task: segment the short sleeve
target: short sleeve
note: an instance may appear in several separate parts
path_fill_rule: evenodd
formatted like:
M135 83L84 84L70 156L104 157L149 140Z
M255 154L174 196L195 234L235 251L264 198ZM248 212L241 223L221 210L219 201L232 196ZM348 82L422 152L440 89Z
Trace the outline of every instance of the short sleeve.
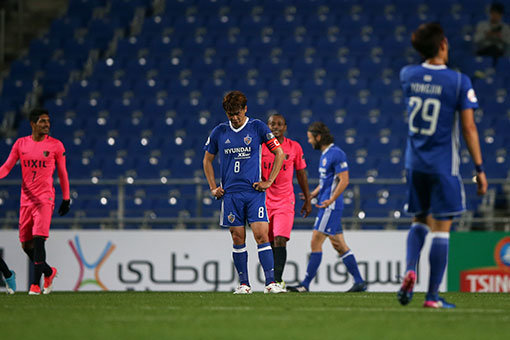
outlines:
M220 134L219 127L219 126L215 128L214 128L207 140L204 146L204 150L212 154L216 155L218 151L218 139Z
M262 142L262 143L266 143L274 138L275 138L273 134L269 128L266 124L259 120L256 120L257 128L258 133L259 131L259 136Z
M335 174L342 173L340 172L348 171L348 166L346 154L342 151L340 151L335 154L334 161L333 165L334 163Z
M277 139L266 124L259 120L256 120L255 123L257 127L258 134L261 141L261 144L265 144L267 147L271 152L280 147L280 145Z
M294 142L294 147L296 156L294 161L295 163L294 165L296 170L301 170L306 168L307 167L303 151L301 146L298 142Z
M470 108L474 109L478 108L478 100L475 92L472 86L470 79L465 75L461 73L461 79L459 99L460 100L459 104L461 110L469 109Z

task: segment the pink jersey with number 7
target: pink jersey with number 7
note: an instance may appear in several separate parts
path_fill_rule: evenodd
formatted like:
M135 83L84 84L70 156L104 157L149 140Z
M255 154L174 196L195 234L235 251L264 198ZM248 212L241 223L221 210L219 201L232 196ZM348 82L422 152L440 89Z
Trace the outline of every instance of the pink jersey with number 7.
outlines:
M26 136L18 139L13 146L7 160L0 168L0 179L8 175L8 174L19 159L22 170L22 185L20 205L25 206L43 204L54 204L55 198L55 190L53 184L53 174L56 166L57 168L64 201L70 199L70 194L68 177L65 163L66 161L64 145L57 139L47 136L41 141L34 141L31 136Z

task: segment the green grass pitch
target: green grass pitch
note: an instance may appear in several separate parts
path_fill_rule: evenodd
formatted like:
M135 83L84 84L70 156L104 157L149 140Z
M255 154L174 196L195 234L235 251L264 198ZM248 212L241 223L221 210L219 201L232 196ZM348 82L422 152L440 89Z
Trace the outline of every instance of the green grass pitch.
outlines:
M444 296L457 304L458 308L451 310L431 310L422 308L423 294L418 293L407 307L399 306L394 293L322 293L265 295L259 292L250 295L236 296L230 293L200 292L67 292L56 292L46 296L28 296L26 292L18 292L14 296L0 295L0 333L2 339L192 339L321 339L429 339L510 339L510 294L484 294L448 293Z

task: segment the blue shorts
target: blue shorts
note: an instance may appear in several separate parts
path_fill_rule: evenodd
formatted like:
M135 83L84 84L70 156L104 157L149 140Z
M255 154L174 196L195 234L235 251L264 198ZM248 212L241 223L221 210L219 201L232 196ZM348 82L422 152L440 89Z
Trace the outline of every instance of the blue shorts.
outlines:
M245 226L246 222L250 224L254 222L268 222L268 219L266 205L266 196L265 192L260 192L253 190L254 191L228 194L225 194L222 199L220 218L220 225L225 227L240 226Z
M328 235L334 235L338 234L343 233L341 221L343 209L325 209L320 209L316 218L314 226L314 230L316 230Z
M426 216L430 214L437 219L451 219L465 211L465 197L464 188L460 176L456 176L444 174L431 174L407 169L408 196L406 212L415 216Z

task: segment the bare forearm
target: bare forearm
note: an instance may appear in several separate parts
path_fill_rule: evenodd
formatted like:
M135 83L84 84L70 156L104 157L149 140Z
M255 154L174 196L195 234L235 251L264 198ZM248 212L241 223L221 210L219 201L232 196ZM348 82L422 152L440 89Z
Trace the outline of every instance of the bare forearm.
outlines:
M300 170L298 171L297 171L296 175L298 183L302 191L305 198L306 199L310 199L311 197L311 195L309 189L307 177L305 170Z
M330 198L331 201L334 201L341 195L348 185L348 182L344 181L341 181L337 186L334 191Z
M471 127L467 129L463 129L463 136L467 146L469 152L475 164L478 165L482 164L483 161L481 151L478 132L476 127Z
M311 192L311 198L317 197L319 193L320 189L320 185L316 185L318 186Z
M280 147L278 150L281 152L276 152L274 162L274 164L270 173L268 179L269 182L273 183L281 169L283 164L284 156L284 154Z
M204 173L206 177L209 187L212 191L214 189L217 187L215 179L214 169L211 162L205 161L204 160L203 165Z

